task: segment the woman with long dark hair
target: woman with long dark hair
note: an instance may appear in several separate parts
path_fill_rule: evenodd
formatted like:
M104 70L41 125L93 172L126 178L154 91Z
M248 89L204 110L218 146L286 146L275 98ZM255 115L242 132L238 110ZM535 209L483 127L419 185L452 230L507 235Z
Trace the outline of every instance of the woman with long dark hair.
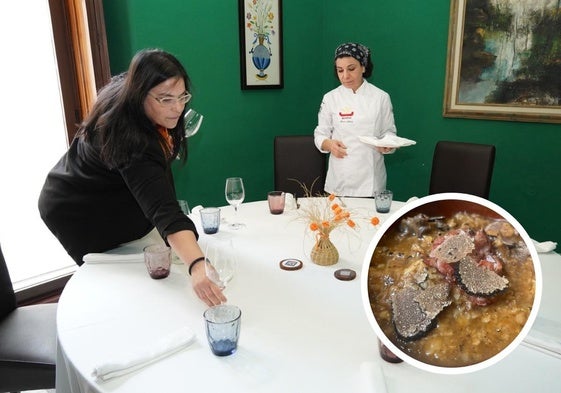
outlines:
M219 304L226 300L221 290L205 276L203 254L197 242L198 236L194 223L183 213L177 202L170 164L179 156L185 161L187 154L187 140L184 134L184 114L191 95L189 78L184 68L173 55L158 49L147 49L136 53L127 72L113 78L100 92L92 110L81 125L69 149L48 175L39 198L39 209L43 220L77 264L82 265L84 254L103 252L147 235L154 227L187 266L192 277L193 287L198 296L209 305Z

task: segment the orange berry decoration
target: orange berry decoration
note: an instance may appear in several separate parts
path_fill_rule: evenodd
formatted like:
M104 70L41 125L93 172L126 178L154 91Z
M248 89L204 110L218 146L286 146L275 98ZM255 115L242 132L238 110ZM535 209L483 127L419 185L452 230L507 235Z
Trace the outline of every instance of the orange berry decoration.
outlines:
M380 222L379 218L375 216L376 217L372 217L370 221L372 225L376 226L376 224L377 226Z
M340 214L336 214L334 218L334 221L340 221L344 219L345 218L346 218L344 214L342 213L338 213Z
M328 196L328 200L330 201L333 201L335 198L335 194L331 194Z
M309 225L310 230L315 231L319 229L319 227L317 223L313 222Z
M356 224L353 220L349 219L348 221L347 219L347 225L352 228L353 228L357 225Z

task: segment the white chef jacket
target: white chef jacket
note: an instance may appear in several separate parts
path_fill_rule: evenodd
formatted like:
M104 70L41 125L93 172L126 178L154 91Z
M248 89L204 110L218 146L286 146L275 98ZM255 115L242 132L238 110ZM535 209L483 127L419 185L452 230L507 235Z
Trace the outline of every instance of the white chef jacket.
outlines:
M343 196L369 197L386 188L386 172L383 155L374 148L359 141L358 136L382 137L388 133L396 134L396 128L394 122L393 109L389 94L364 80L363 84L357 89L356 93L342 85L324 95L318 115L318 124L314 131L315 146L324 153L329 153L320 149L324 140L329 139L341 140L347 146L347 156L339 159L330 154L327 176L324 189L328 192Z

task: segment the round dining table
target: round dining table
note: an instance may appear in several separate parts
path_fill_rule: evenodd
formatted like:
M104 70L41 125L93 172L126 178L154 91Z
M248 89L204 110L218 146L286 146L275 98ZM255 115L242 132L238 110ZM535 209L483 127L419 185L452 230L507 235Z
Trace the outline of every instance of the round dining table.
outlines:
M231 240L238 256L238 265L232 280L224 290L229 302L242 309L240 338L237 352L223 358L212 354L206 338L203 314L207 307L194 293L186 267L180 262L173 262L169 277L160 280L150 279L142 258L142 247L162 240L154 232L142 239L88 259L69 281L60 298L57 319L58 345L56 393L99 392L107 393L178 392L277 392L281 393L344 392L495 392L561 391L561 356L529 345L521 345L499 363L480 371L459 375L435 374L420 370L406 363L389 363L380 358L377 337L368 321L361 296L361 275L368 247L379 226L373 226L368 220L375 215L382 222L397 212L404 202L394 202L389 214L376 213L373 199L345 198L341 202L351 211L357 223L355 228L336 228L330 236L339 253L339 262L330 266L321 266L311 262L310 253L315 240L302 213L307 203L313 203L313 199L299 199L300 209L291 204L279 215L270 214L266 201L243 203L236 217L230 206L221 207L222 221L218 233L209 236L203 233L197 207L191 215L200 233L199 242L203 250L208 241ZM104 380L96 377L95 370L117 359L131 358L166 337L183 333L193 339L183 347L120 376ZM554 252L540 255L544 279L543 296L539 316L561 326L558 303L561 298L561 257ZM302 268L295 270L281 269L280 262L290 257L302 261ZM334 273L340 269L352 269L358 274L354 280L338 280ZM228 226L235 218L245 225L236 231Z

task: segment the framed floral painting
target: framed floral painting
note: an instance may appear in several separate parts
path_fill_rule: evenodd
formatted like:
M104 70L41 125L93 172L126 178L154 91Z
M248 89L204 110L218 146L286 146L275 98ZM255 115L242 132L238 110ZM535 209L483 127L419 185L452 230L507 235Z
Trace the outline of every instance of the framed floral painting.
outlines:
M283 61L282 38L282 0L239 0L240 61L241 65L241 89L278 89L283 88Z
M454 117L536 122L561 123L561 33L561 14L558 1L498 0L451 0L451 7L443 116Z

